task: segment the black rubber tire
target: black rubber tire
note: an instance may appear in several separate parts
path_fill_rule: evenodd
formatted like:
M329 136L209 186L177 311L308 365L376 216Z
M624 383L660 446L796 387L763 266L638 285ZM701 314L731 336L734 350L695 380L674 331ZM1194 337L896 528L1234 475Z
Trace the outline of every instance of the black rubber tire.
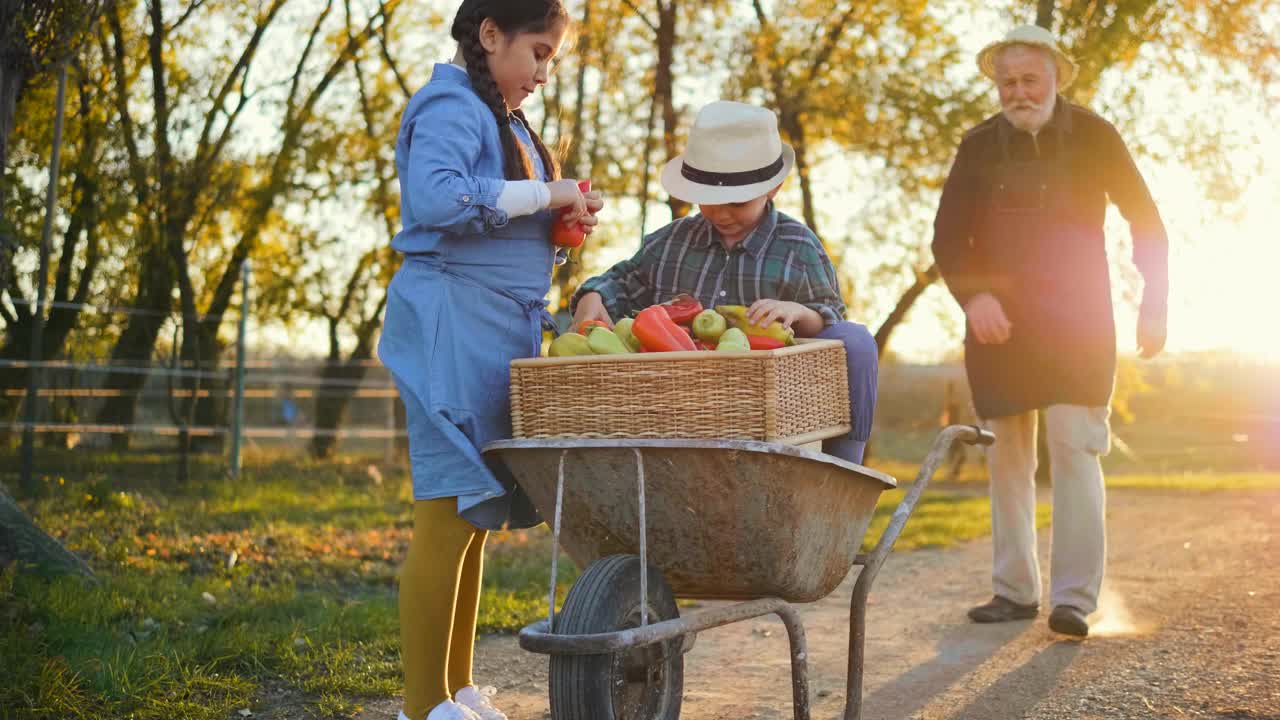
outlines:
M552 720L677 720L680 713L683 684L682 639L678 639L608 655L551 655L549 675L549 695ZM556 634L584 634L608 632L640 626L640 560L634 555L614 555L593 563L573 585L555 622ZM660 571L650 566L648 574L648 611L650 623L676 618L680 615L673 595Z

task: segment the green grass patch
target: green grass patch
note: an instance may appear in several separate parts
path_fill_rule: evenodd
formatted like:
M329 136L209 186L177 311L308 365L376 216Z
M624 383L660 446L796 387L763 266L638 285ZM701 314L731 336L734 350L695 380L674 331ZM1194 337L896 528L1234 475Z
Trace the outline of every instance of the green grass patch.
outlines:
M257 711L267 694L300 696L308 716L353 717L364 698L393 696L401 690L396 579L411 533L411 498L405 473L358 458L319 463L258 457L238 482L222 476L222 462L193 461L190 481L180 486L174 479L174 458L166 455L59 453L38 458L40 488L21 502L38 524L89 560L100 582L92 586L70 578L47 580L8 568L0 578L0 662L7 679L0 687L0 718L228 718L244 708ZM491 534L480 622L481 632L515 630L545 611L549 544L537 542L545 531ZM577 574L566 558L559 576L562 594Z
M43 474L38 492L20 500L36 522L88 559L101 581L93 586L71 578L48 580L9 568L0 573L0 661L7 678L0 686L0 719L109 718L223 720L246 708L263 715L283 695L309 718L352 718L368 698L395 696L401 689L395 580L411 534L409 483L403 472L358 458L318 463L257 458L238 481L227 480L218 462L193 462L191 480L179 486L173 479L172 456L64 453L39 459ZM512 632L545 614L551 543L546 527L490 535L479 625L482 632ZM944 546L987 534L989 526L986 498L929 492L908 523L896 549ZM867 538L876 540L903 494L897 490L883 496ZM562 555L558 585L561 599L578 574L568 557Z
M1234 472L1232 473L1179 473L1157 474L1130 474L1110 475L1106 477L1106 483L1109 488L1166 489L1208 492L1213 491L1253 491L1280 490L1280 473L1260 473Z
M1104 470L1106 485L1111 488L1126 488L1204 491L1243 491L1280 489L1280 472L1218 471L1177 471L1155 472L1130 470ZM954 473L954 465L945 465L936 472L930 486L940 483L956 483L977 485L985 488L988 481L988 474L984 460L975 453ZM918 463L873 457L870 467L895 477L902 483L912 483L919 469Z
M894 551L908 550L928 547L935 548L949 547L958 543L987 536L991 532L989 499L985 496L961 495L926 490L915 507L894 546ZM864 550L870 550L881 537L894 511L905 495L906 489L898 489L882 494L863 544ZM1051 507L1040 503L1037 507L1037 527L1045 527L1050 521Z

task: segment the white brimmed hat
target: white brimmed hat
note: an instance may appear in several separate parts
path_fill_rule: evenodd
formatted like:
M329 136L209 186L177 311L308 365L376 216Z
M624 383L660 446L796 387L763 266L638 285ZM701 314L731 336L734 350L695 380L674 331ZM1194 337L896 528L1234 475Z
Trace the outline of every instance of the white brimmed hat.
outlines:
M977 54L977 64L982 73L990 79L996 80L995 61L1000 51L1012 45L1025 45L1045 49L1051 53L1057 67L1057 81L1058 91L1066 88L1076 77L1079 67L1065 52L1060 49L1053 35L1046 29L1036 25L1022 25L1011 30L1003 40L989 44Z
M694 204L723 204L749 201L764 195L780 185L794 166L795 156L793 148L780 140L775 113L766 109L747 104L716 100L700 110L691 129L685 153L669 161L661 172L661 184L672 197Z

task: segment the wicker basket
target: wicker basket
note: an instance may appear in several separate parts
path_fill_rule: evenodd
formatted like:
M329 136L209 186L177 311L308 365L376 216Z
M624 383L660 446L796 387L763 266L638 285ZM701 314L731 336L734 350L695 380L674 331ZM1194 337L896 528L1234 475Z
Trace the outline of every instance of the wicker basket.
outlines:
M701 438L744 439L803 444L846 433L851 429L845 348L836 340L799 340L797 345L777 350L734 353L686 352L528 359L512 361L510 391L514 438Z

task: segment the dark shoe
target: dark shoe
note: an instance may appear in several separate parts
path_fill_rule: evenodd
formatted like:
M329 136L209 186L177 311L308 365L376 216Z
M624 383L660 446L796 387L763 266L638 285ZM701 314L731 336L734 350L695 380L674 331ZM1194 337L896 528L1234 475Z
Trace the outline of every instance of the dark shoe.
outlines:
M1053 608L1048 622L1050 629L1058 633L1080 637L1087 637L1089 633L1089 627L1084 613L1076 607L1068 605L1061 605Z
M994 623L1030 619L1037 616L1039 608L1038 604L1019 604L996 594L988 603L974 607L968 611L968 617L976 623Z

